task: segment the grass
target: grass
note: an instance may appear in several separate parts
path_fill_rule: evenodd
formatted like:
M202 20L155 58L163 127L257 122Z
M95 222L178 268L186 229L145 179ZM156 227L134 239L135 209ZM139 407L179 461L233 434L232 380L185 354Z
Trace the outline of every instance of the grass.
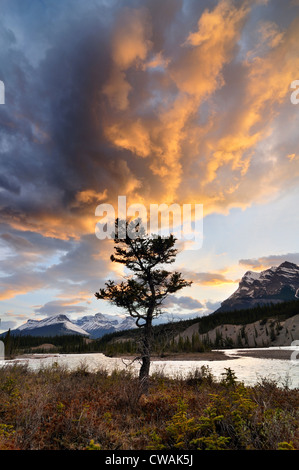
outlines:
M56 365L34 372L23 366L17 365L0 368L0 450L96 450L191 449L209 450L216 449L299 450L299 390L278 387L274 381L262 380L254 387L247 387L238 382L233 371L226 369L222 380L216 381L208 368L199 369L185 379L180 378L170 379L158 374L151 377L150 390L148 396L140 395L137 378L127 371L115 371L109 374L104 370L90 373L84 365L73 371Z

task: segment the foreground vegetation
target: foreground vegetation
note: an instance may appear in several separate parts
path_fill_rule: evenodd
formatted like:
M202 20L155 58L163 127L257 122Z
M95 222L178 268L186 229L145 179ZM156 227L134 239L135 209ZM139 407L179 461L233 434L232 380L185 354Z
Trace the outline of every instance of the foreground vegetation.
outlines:
M0 368L0 449L27 450L166 450L182 449L187 450L244 450L254 449L258 450L299 449L299 389L279 388L273 381L261 380L255 387L246 387L237 381L233 371L229 369L224 369L223 379L216 381L207 367L199 369L187 378L170 379L158 374L151 378L148 395L140 395L138 381L129 371L116 371L109 375L105 370L90 373L85 365L74 371L55 366L34 372L21 365Z

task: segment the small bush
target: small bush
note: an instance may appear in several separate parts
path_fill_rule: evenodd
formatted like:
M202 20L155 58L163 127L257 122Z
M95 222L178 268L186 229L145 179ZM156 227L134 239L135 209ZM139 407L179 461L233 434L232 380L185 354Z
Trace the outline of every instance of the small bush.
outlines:
M292 442L280 442L278 445L277 450L295 450L295 449Z
M106 370L91 372L82 367L72 372L55 365L38 372L34 372L19 366L0 368L0 450L100 450L185 449L216 450L229 449L236 450L249 449L284 450L299 449L299 390L280 389L274 382L263 380L254 387L247 387L238 382L233 370L225 369L223 377L219 382L212 377L208 368L200 368L187 378L170 379L159 374L151 377L149 395L140 395L137 378L127 371L108 374Z

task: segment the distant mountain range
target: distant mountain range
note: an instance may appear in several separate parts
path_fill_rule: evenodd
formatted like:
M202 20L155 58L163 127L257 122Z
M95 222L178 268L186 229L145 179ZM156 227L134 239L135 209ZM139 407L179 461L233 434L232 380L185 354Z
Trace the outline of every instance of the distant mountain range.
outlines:
M118 331L126 330L136 328L136 324L133 318L128 316L121 320L114 320L100 313L93 315L85 316L73 323L78 327L80 327L89 334L90 338L97 338L101 337L106 334L111 333Z
M261 305L299 299L299 266L286 261L279 266L270 268L261 272L247 271L242 278L237 289L229 298L222 302L221 307L214 313L248 309ZM70 320L66 315L60 314L41 320L30 320L16 329L11 330L11 334L16 335L47 336L68 335L72 335L76 334L86 336L92 339L100 338L106 334L136 328L135 322L133 318L128 316L123 320L112 319L105 315L98 313L94 315L85 316L77 320Z
M41 336L50 337L64 335L79 335L86 336L92 339L99 338L108 333L130 329L136 327L134 319L130 317L127 317L123 320L114 320L98 312L97 314L83 317L77 320L70 320L66 315L60 314L52 316L42 320L33 320L29 319L26 323L11 331L11 335L20 335Z
M216 312L221 312L248 309L256 306L292 300L299 299L299 266L287 261L276 267L272 267L259 273L251 271L247 271L242 278L236 291L227 299L221 303L221 307Z

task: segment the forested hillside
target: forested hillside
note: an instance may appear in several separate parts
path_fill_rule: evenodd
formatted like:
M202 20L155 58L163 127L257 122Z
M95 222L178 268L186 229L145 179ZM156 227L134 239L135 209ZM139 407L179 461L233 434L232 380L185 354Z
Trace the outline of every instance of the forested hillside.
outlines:
M217 344L205 339L208 332L223 325L248 325L258 321L265 324L268 318L275 322L275 329L270 334L278 333L280 323L289 318L293 317L299 313L299 301L291 301L267 306L258 306L252 309L229 312L217 312L204 317L175 322L170 322L154 326L154 340L153 353L162 356L169 353L188 352L201 352L209 350L214 347L242 347L242 342L235 344L222 344L217 337ZM109 355L126 354L137 354L139 349L140 329L134 329L108 334L97 340L91 340L75 335L51 337L11 336L9 332L4 339L6 356L8 357L20 354L38 352L84 353L89 352L102 352ZM194 333L190 336L184 334L191 326Z

